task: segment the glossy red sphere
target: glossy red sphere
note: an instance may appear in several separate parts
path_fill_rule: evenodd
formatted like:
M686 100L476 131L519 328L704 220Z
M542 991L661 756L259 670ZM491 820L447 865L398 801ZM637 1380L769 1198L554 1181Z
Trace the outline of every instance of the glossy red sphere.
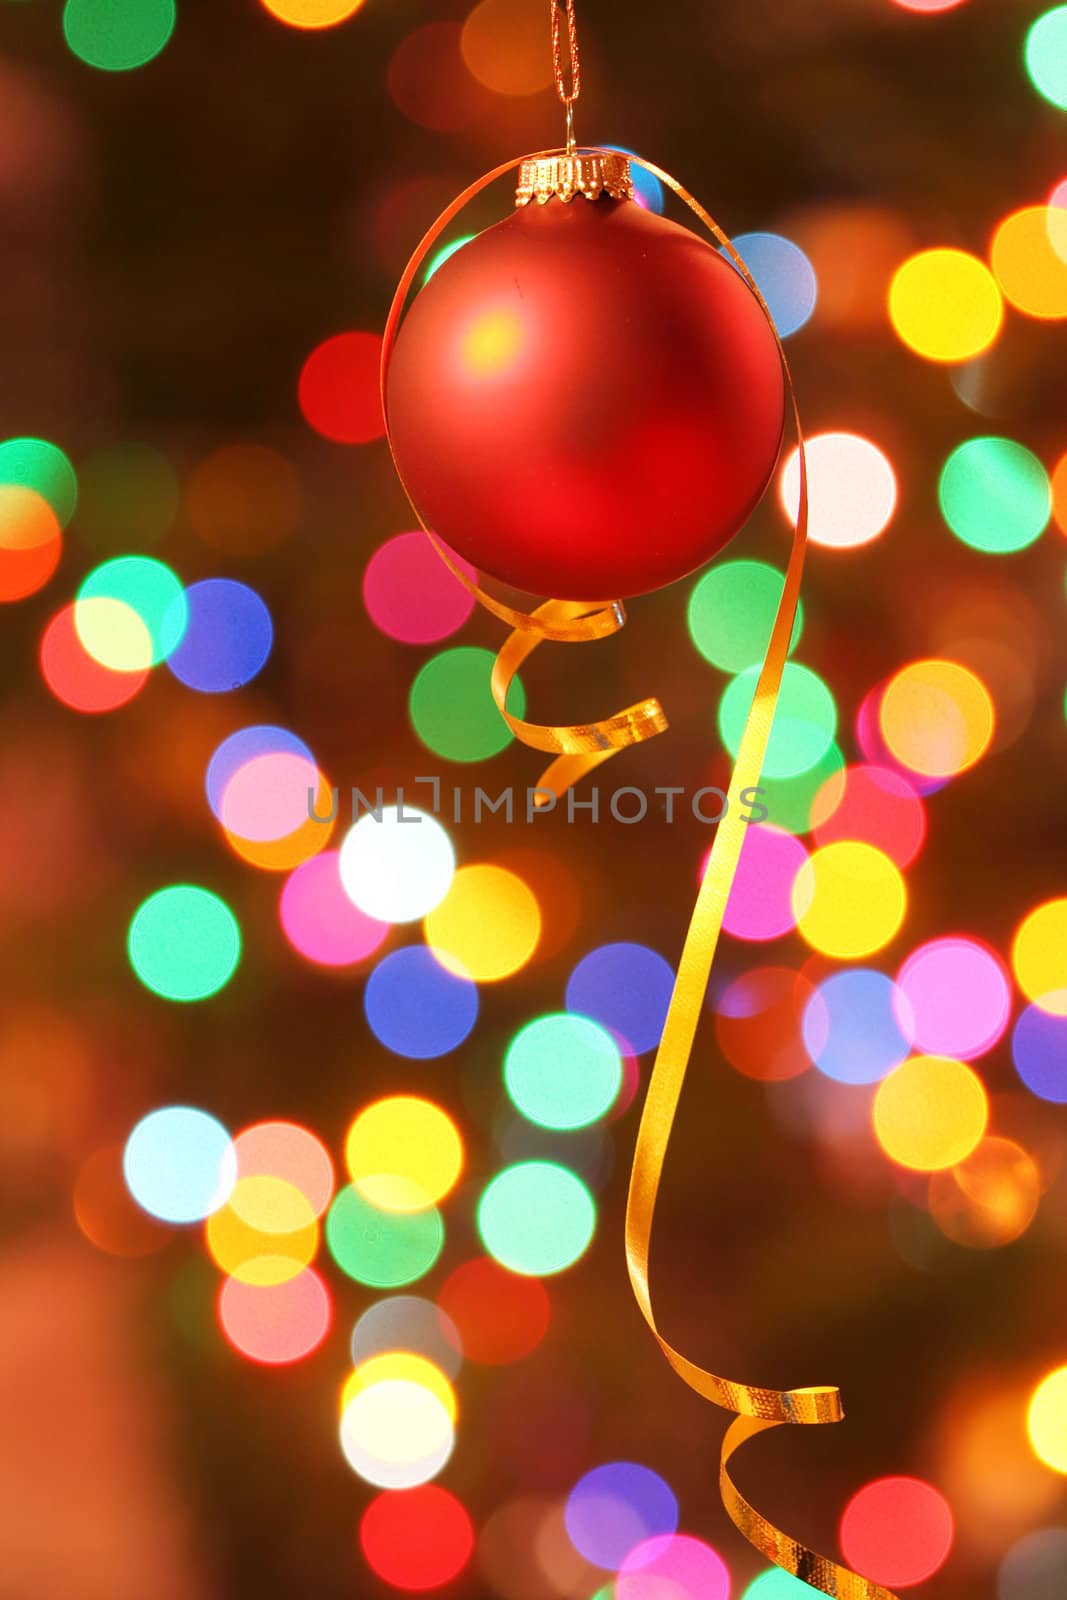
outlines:
M481 571L531 593L583 600L645 593L683 577L715 555L740 529L766 487L779 451L785 410L781 361L766 319L744 280L719 252L690 232L627 201L576 199L526 205L448 258L418 295L400 328L387 374L386 405L392 442L402 479L424 523Z

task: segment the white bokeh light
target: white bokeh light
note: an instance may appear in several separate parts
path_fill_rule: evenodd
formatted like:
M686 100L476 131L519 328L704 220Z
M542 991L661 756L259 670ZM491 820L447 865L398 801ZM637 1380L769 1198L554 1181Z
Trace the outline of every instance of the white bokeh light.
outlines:
M404 923L419 920L441 902L449 891L455 871L455 853L446 831L432 816L408 805L382 807L380 817L372 811L361 817L347 833L340 849L339 870L343 891L359 910L381 922Z
M382 1488L399 1489L415 1487L434 1478L450 1457L454 1442L454 1426L443 1401L428 1388L410 1379L382 1379L357 1393L344 1409L340 1429L341 1448L351 1468L366 1481Z
M809 538L814 544L837 549L853 548L867 544L881 534L893 516L897 501L897 483L893 468L884 452L868 439L846 432L827 432L806 441L809 488ZM799 454L795 448L789 455L781 472L779 487L781 503L795 526L799 512L800 482Z

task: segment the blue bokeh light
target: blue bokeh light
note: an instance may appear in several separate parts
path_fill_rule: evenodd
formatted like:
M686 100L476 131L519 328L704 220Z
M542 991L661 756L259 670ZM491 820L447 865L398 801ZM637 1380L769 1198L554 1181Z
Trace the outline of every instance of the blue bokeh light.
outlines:
M601 946L584 957L573 970L566 989L566 1006L568 1011L586 1016L608 1028L630 1053L638 1054L656 1047L661 1036L674 983L674 973L664 958L655 951L636 943L620 942Z
M227 788L237 772L249 762L266 755L283 754L302 757L313 770L316 766L312 752L303 741L286 729L272 725L256 725L239 730L222 741L212 756L206 772L206 789L209 805L218 820L223 821L223 803Z
M675 1495L665 1480L652 1470L636 1463L622 1461L609 1463L587 1472L575 1485L565 1504L565 1525L572 1545L588 1562L606 1569L618 1568L632 1549L647 1539L676 1533L680 1508Z
M786 339L805 325L813 314L817 300L817 280L813 266L803 250L787 238L771 232L753 232L738 236L733 242L766 301L781 337Z
M268 658L273 644L273 627L269 610L258 594L246 584L227 579L208 579L190 585L185 592L189 619L180 644L168 658L167 666L183 684L201 693L225 693L239 688L256 676Z
M1032 1003L1019 1016L1012 1033L1012 1056L1020 1079L1034 1094L1047 1101L1058 1104L1067 1103L1067 1016L1053 1014Z
M803 1015L802 1032L805 1048L816 1067L826 1076L840 1083L859 1085L877 1083L910 1054L910 1044L897 1019L894 1006L906 1005L889 976L870 968L852 968L829 976L809 998Z
M380 1042L395 1053L415 1060L440 1057L460 1045L473 1029L478 1013L478 994L474 982L446 971L425 946L408 946L390 953L375 967L365 986L364 1005L367 1022Z

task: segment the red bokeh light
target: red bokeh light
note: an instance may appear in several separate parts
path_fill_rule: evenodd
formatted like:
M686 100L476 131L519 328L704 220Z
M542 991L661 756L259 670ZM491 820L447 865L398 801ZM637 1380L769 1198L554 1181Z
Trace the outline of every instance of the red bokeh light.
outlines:
M474 1533L470 1518L462 1504L446 1489L428 1484L414 1489L382 1492L367 1508L360 1523L360 1542L367 1562L378 1576L398 1589L422 1592L443 1585L458 1575L467 1564L474 1546Z
M303 366L298 383L298 401L305 419L316 432L335 442L346 444L363 444L384 436L384 428L379 389L379 373L382 340L378 335L365 332L345 332L326 339L311 352Z
M840 1527L840 1545L846 1561L860 1573L878 1583L895 1587L909 1587L928 1579L943 1566L951 1550L954 1536L953 1514L944 1496L929 1483L911 1477L897 1476L873 1481L856 1493L845 1508Z
M453 1321L459 1333L465 1359L483 1365L502 1365L515 1362L531 1352L542 1340L550 1322L550 1300L542 1282L535 1278L517 1276L487 1258L477 1258L458 1267L445 1282L439 1296L440 1309Z

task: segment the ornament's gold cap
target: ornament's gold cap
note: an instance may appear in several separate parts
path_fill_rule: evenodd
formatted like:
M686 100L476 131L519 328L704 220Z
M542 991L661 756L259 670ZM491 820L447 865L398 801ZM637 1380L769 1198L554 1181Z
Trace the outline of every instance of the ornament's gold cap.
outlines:
M555 197L567 204L578 194L593 202L605 194L616 200L635 198L629 159L620 152L604 150L587 150L566 154L528 158L521 163L515 206L524 206L534 199L542 206Z

